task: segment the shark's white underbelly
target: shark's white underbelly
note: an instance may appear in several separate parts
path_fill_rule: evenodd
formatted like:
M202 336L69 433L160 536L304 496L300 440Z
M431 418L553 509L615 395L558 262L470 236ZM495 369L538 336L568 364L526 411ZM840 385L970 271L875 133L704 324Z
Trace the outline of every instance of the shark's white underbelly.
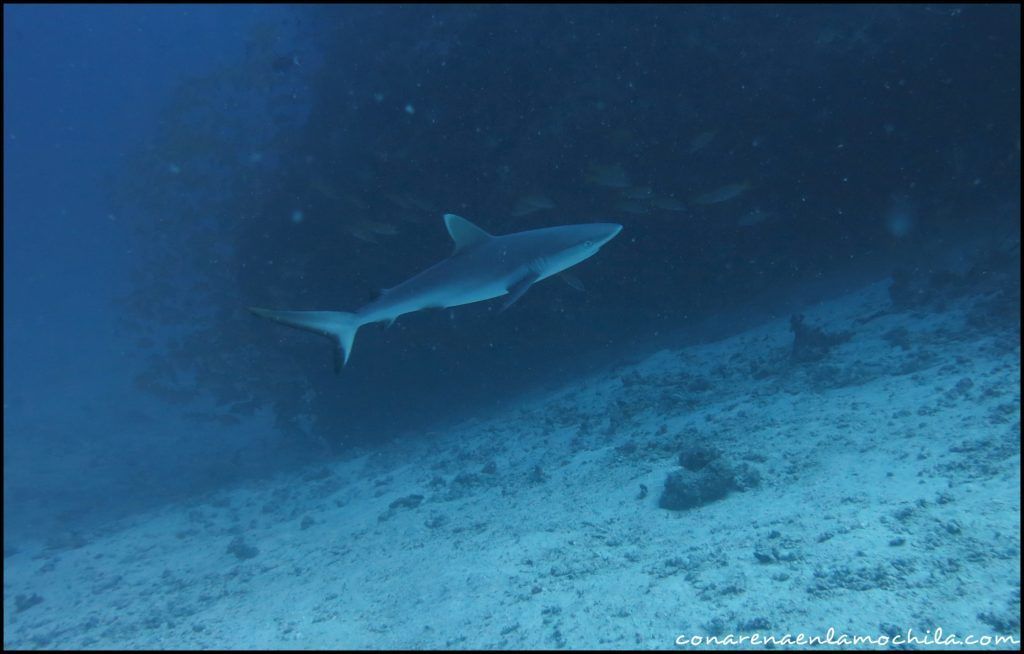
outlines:
M507 293L507 284L503 281L471 288L459 289L454 289L438 295L437 299L441 306L447 308L495 298Z
M442 287L434 289L426 289L422 292L406 297L400 297L405 294L396 288L379 301L359 312L361 322L366 323L392 320L402 315L430 308L448 308L495 298L507 294L507 284L500 280L488 284L456 287Z

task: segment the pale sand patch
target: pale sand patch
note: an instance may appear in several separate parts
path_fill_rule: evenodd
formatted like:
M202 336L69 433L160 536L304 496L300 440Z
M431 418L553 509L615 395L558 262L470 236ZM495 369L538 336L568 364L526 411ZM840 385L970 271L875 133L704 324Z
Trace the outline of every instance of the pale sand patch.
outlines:
M283 477L124 520L76 549L26 549L5 559L5 646L15 647L425 648L672 647L676 635L823 633L828 629L870 636L905 628L991 635L1002 618L1019 637L1019 345L967 327L968 300L942 313L888 313L862 324L854 321L889 308L884 283L806 310L807 323L832 331L851 329L854 336L819 362L791 366L788 316L718 342L661 352L525 402L502 415L482 416L445 432L398 442L377 455L327 464L327 476ZM714 445L733 464L745 463L760 474L761 485L685 512L661 510L657 499L684 443L700 440ZM236 536L259 553L242 561L226 550ZM35 593L44 601L18 613L15 596ZM419 506L389 509L390 503L413 494L424 496ZM894 327L909 331L905 347L893 343Z

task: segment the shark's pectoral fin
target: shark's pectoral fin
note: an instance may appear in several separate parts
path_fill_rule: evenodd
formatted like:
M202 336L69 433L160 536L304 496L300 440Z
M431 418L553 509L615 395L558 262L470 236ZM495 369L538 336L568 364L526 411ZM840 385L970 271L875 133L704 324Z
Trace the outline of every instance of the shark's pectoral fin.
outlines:
M500 311L504 311L517 301L530 287L531 285L539 279L539 273L531 272L520 279L508 288L508 297L501 307Z

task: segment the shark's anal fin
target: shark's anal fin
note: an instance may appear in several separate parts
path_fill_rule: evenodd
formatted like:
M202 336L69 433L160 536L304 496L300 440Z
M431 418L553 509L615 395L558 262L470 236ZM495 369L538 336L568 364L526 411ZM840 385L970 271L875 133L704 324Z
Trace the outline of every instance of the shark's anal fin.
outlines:
M504 311L517 301L530 287L539 278L539 274L535 272L530 272L508 288L508 297L501 307L500 311Z

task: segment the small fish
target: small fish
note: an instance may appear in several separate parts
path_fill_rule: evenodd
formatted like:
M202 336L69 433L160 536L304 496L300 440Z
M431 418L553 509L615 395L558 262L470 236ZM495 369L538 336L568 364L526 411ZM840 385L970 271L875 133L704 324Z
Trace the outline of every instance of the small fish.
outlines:
M752 187L749 182L745 181L744 182L728 184L712 191L696 196L692 201L696 204L704 205L715 204L728 201L736 198L748 191Z
M776 212L772 211L765 211L759 208L755 208L744 215L738 220L737 225L743 227L749 227L771 220L776 216Z
M528 204L517 203L515 207L510 212L511 215L517 217L528 215L541 209Z
M335 188L320 177L318 176L312 178L309 184L310 187L326 197L333 200L342 200L338 192Z
M633 214L646 214L650 212L647 206L641 202L634 200L619 200L614 206L615 210Z
M710 130L699 133L692 138L689 153L692 154L697 152L710 144L717 134L717 130Z
M300 62L298 56L294 54L286 54L274 58L271 64L273 70L278 73L283 73L294 67L300 66Z
M608 143L610 147L618 149L627 148L636 142L636 136L632 130L620 128L612 131L608 136Z
M534 206L544 209L548 209L555 208L555 203L548 197L544 195L539 194L528 196L525 199Z
M621 164L615 164L607 165L591 164L588 173L585 178L587 182L612 188L626 188L630 186L628 175Z
M384 197L391 202L404 209L413 209L415 208L406 196L399 194L388 194Z
M420 198L412 196L408 196L408 202L416 209L427 212L432 212L433 208L431 204Z
M511 211L512 216L523 216L538 211L550 209L556 206L554 202L544 195L535 194L521 197Z
M356 226L374 234L389 236L398 234L398 229L394 226L388 223L373 221L362 221Z
M354 193L343 191L338 194L340 200L346 202L352 206L362 210L366 210L370 208L370 204Z
M354 225L348 227L349 233L356 238L369 243L378 243L377 239L374 237L373 233L363 228Z
M650 198L653 194L653 189L650 187L631 187L621 193L624 198L640 200Z
M657 208L669 211L684 211L686 208L683 203L673 198L667 197L655 197L650 199L650 204Z

